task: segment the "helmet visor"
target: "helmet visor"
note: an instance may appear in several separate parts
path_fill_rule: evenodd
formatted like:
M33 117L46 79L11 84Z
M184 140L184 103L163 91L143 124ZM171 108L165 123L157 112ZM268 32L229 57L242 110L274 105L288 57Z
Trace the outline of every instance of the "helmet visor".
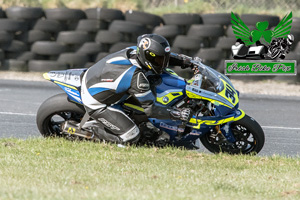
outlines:
M170 55L171 54L167 53L166 54L162 56L158 55L155 55L153 52L147 51L145 52L145 56L148 62L150 62L155 69L155 70L157 73L161 73L165 67L167 67L169 60Z

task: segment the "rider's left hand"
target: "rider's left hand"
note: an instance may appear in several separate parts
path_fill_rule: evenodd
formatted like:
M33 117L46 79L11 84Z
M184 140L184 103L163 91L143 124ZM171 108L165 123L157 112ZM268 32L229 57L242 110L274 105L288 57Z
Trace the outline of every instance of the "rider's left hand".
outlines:
M193 69L194 66L193 63L192 63L190 58L184 58L183 62L183 66L180 67L183 69L189 68Z

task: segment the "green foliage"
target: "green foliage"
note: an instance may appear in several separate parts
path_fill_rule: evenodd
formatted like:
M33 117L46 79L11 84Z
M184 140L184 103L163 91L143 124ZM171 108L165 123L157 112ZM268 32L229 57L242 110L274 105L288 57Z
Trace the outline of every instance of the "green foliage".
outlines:
M0 199L115 199L280 199L284 198L295 199L300 199L300 174L299 170L300 158L289 158L278 156L267 157L236 155L232 156L225 154L215 155L183 150L169 147L161 149L155 148L130 147L120 148L115 145L102 144L89 142L72 142L62 139L39 139L22 140L12 139L0 139Z
M103 7L120 9L124 11L131 9L136 10L140 10L151 13L161 15L168 13L227 13L231 11L238 14L247 13L264 14L277 15L281 17L292 10L295 17L300 17L300 2L293 0L288 0L284 1L280 0L268 0L264 1L258 0L213 0L209 1L205 0L190 0L178 1L179 2L184 2L176 6L173 0L161 0L161 4L157 6L149 0L4 0L0 0L2 8L6 8L12 6L39 6L45 8L66 7L83 9L97 7Z
M175 4L171 4L164 6L160 6L156 8L150 7L145 9L145 12L149 12L154 14L161 15L169 13L200 13L198 14L205 13L211 13L216 11L213 4L209 2L203 0L200 0L196 1L192 1L188 3L182 4L178 6L173 5Z

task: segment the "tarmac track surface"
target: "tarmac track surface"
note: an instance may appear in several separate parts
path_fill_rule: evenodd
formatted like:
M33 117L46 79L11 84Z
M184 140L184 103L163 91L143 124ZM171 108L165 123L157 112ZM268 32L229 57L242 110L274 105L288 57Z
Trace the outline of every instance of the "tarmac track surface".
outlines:
M259 155L265 155L269 156L275 154L290 156L300 156L300 97L291 97L275 96L242 94L240 100L240 108L244 110L247 114L257 120L264 130L266 137L265 145ZM0 80L0 137L3 138L12 137L25 139L31 137L40 137L40 134L36 126L36 112L43 101L56 94L64 92L60 88L49 82L24 81L8 80ZM207 152L203 146L200 151Z

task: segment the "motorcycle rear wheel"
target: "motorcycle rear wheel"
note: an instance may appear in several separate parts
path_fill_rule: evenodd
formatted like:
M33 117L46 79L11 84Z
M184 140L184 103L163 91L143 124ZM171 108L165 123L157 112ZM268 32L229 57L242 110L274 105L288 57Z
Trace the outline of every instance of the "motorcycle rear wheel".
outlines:
M77 104L73 103L68 100L67 94L61 93L63 94L58 94L49 98L44 102L42 104L39 108L37 113L36 122L39 130L41 134L45 137L55 137L68 136L61 134L61 126L65 121L70 120L75 121L79 123L85 112L83 107Z
M242 154L259 153L264 146L265 138L264 133L260 125L252 118L247 115L240 120L232 123L230 127L234 136L236 140L232 146L226 143L218 144L214 143L212 136L211 138L212 133L206 134L202 137L200 139L202 143L210 152L214 153L218 153L222 152L232 154Z

